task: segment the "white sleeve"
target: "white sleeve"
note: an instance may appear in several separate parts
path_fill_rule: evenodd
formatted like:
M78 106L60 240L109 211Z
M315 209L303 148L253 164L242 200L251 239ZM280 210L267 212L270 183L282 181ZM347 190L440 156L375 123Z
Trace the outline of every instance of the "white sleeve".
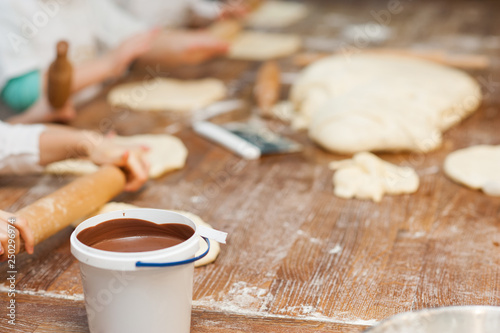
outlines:
M226 4L219 1L196 0L190 0L190 4L191 8L195 14L208 19L213 19L217 18L221 11L222 6L227 6L231 4Z
M109 49L117 47L120 43L136 34L148 30L147 25L126 12L116 4L109 0L89 0L91 17L90 18L94 32L97 38L105 47Z
M41 172L44 168L39 165L40 157L40 151L39 146L40 140L40 136L45 129L45 125L11 125L0 121L0 175L7 174L23 174Z
M36 69L40 69L41 64L33 48L33 42L30 35L26 36L30 31L26 25L23 30L23 24L19 17L24 17L27 12L29 12L36 3L32 1L24 1L22 2L10 0L0 0L0 91L8 80Z

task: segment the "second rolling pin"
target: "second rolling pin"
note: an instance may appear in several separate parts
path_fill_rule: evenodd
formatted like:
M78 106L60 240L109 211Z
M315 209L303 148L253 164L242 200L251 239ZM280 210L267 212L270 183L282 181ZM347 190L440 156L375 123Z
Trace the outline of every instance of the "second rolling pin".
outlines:
M278 64L274 61L268 61L263 64L258 71L256 82L254 89L254 95L257 105L259 108L261 116L268 117L272 117L272 107L279 101L281 86L281 72Z

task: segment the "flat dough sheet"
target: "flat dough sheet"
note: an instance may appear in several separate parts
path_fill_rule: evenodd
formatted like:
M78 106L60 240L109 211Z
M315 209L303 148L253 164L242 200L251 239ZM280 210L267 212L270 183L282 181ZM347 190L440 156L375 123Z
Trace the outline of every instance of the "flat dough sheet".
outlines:
M446 175L456 182L473 189L479 189L488 195L493 196L500 196L500 146L483 145L479 145L455 151L448 155L444 164L444 170Z
M266 28L282 28L293 24L305 18L308 14L308 9L305 4L285 1L265 1L259 8L249 15L246 21L246 25L253 27Z
M229 57L234 59L262 61L284 57L294 54L301 48L302 42L301 38L297 35L287 34L280 34L249 31L244 31L237 36L233 41L230 50Z
M142 207L135 206L130 204L115 202L111 202L101 207L98 211L97 211L89 216L90 217L110 212L129 209L136 209ZM199 260L195 262L195 267L207 265L215 261L217 257L220 252L220 247L219 243L213 240L210 240L210 248L209 252L206 256ZM203 226L209 228L213 228L209 224L205 222L198 216L190 212L171 210L187 217L192 220L195 224L199 226ZM207 243L202 239L200 239L200 248L195 255L196 256L200 255L207 250ZM76 223L72 225L75 227L80 223Z
M148 81L132 82L119 85L111 90L108 95L108 103L114 106L121 107L125 107L135 111L170 111L185 112L205 107L216 101L223 99L227 95L227 90L223 82L217 79L210 78L198 80L189 80L185 81L181 80L166 78L157 78Z
M149 175L151 179L157 178L170 171L180 169L184 167L188 153L187 149L179 138L168 135L162 135L147 134L145 135L139 135L128 137L122 137L118 136L113 139L118 143L125 144L129 144L146 145L151 149L146 153L146 157L149 161L151 165ZM98 171L98 166L88 160L80 159L69 159L50 164L45 168L45 172L53 174L70 174L83 175L92 173Z

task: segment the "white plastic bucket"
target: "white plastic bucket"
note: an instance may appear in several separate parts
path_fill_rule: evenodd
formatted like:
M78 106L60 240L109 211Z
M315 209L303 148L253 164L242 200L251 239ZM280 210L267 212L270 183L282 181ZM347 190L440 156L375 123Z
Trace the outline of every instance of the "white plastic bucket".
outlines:
M190 329L194 266L192 262L199 247L199 235L194 222L179 213L155 209L132 209L112 212L89 218L79 225L71 235L71 252L79 260L89 326L91 333L189 333ZM156 251L129 253L110 252L91 248L78 240L77 236L82 230L110 220L122 218L136 218L159 224L173 223L187 225L196 230L192 237L178 245ZM161 265L175 263L173 267L137 267L138 261L144 265L154 264Z

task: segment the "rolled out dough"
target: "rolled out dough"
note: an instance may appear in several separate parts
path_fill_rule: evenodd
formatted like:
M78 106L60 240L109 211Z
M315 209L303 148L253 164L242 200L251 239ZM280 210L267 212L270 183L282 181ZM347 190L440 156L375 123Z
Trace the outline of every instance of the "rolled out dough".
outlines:
M239 34L232 42L230 50L229 57L234 59L249 60L266 60L289 56L295 53L300 49L302 42L300 37L296 35L286 34L280 34L246 31Z
M253 27L270 28L279 28L286 27L299 21L306 17L308 14L308 10L306 4L284 1L265 1L259 8L249 15L246 21L246 24Z
M393 195L416 192L419 186L419 177L413 169L408 167L400 167L384 161L371 153L365 152L354 154L353 159L344 160L330 163L330 168L336 171L333 177L334 189L335 195L344 198L370 199L376 202L380 202L385 193Z
M167 172L183 168L184 167L188 152L181 140L175 137L168 135L159 135L148 134L144 135L139 135L128 137L122 137L118 136L114 138L117 143L131 145L146 145L151 149L145 154L150 163L149 177L153 179L161 176ZM53 163L48 165L45 169L45 173L60 174L73 174L81 175L93 173L99 168L89 160L77 159L69 159L62 161Z
M125 107L137 111L163 111L165 110L183 112L205 107L206 106L225 97L227 90L223 82L219 80L211 78L198 80L191 80L185 81L167 78L157 78L147 81L135 82L123 84L116 87L111 90L108 95L108 101L111 105Z
M453 180L470 188L475 189L480 189L485 193L492 196L500 196L500 146L483 145L479 145L455 151L448 155L445 161L444 166L445 174Z
M220 252L220 247L219 243L213 240L210 240L210 249L208 254L203 258L195 262L195 267L203 266L211 263L215 261L217 257ZM97 215L120 210L141 208L130 204L114 202L110 202L102 207L97 211L89 216L89 217ZM187 217L192 220L195 224L199 226L203 226L208 228L212 228L209 224L205 222L198 216L192 213L183 211L178 211L172 210ZM204 240L200 239L200 248L196 254L196 257L206 251L207 245ZM77 224L73 226L77 227Z
M460 121L478 108L481 101L481 92L478 83L464 72L423 60L403 57L373 54L342 54L322 59L306 68L292 87L291 98L299 112L294 121L295 128L308 128L310 137L317 143L329 151L340 153L349 154L365 151L409 151L426 152L435 149L441 145L443 132Z

